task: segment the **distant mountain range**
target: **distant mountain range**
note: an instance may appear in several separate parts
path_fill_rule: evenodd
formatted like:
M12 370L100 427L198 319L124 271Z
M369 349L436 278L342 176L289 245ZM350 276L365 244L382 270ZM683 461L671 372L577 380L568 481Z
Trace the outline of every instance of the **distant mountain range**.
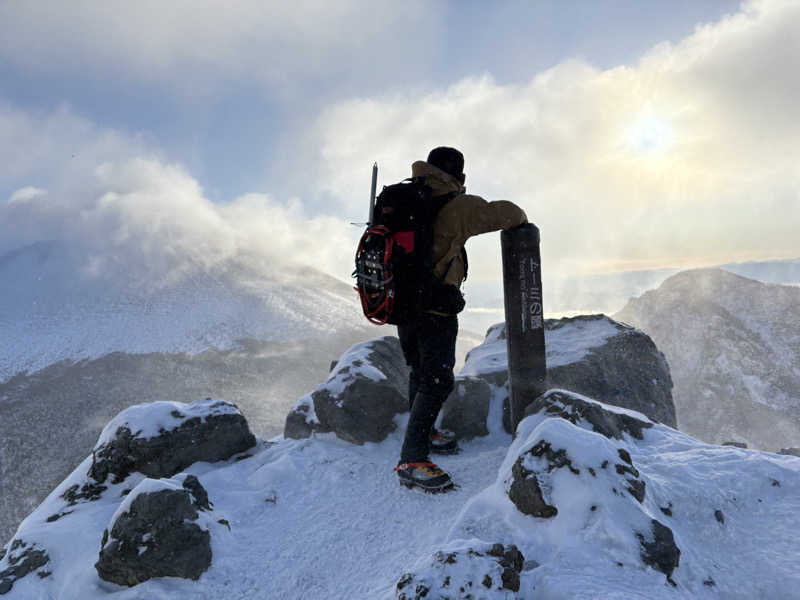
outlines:
M631 300L614 317L637 327L649 334L668 360L675 385L674 396L680 429L709 442L737 441L774 451L782 447L800 446L800 287L762 283L719 269L702 269L682 272L670 277L659 287ZM778 268L766 269L755 264L741 265L741 270L782 279L793 275L797 261L788 261Z

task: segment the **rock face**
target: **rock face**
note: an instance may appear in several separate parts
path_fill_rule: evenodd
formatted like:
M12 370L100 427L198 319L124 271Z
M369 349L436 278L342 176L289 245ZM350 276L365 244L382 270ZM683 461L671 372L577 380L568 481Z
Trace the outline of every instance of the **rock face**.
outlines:
M301 399L287 417L284 435L289 438L303 439L315 432L324 433L333 432L340 438L351 443L380 442L395 429L394 416L408 410L408 372L398 338L384 337L351 347L337 362L326 381L312 393Z
M652 341L642 332L601 315L594 315L545 321L546 332L548 375L547 388L563 388L607 403L641 412L653 420L676 427L675 410L671 394L672 383L667 362ZM490 401L497 391L507 404L508 373L504 323L491 327L483 344L475 348L468 356L460 376L483 380L490 386L489 393L453 394L443 406L442 426L465 438L489 433L485 418L489 413ZM507 405L504 409L504 427L509 430Z
M133 586L154 577L178 577L196 580L211 564L212 556L209 531L198 523L199 513L211 509L206 491L194 476L184 476L179 488L177 480L143 480L131 493L115 515L109 527L105 532L99 559L95 566L99 576L104 580L121 585Z
M496 544L448 552L440 551L434 554L429 565L413 573L405 573L396 584L396 600L418 600L424 598L508 598L509 592L520 592L520 576L525 560L523 554L513 545Z
M123 480L132 472L140 472L152 478L170 477L196 462L214 462L226 459L255 445L255 439L245 419L233 404L207 399L190 405L162 402L136 406L122 412L106 426L93 452L94 460L88 475L101 484L111 475L114 484Z
M720 269L700 269L681 272L669 278L659 287L631 300L615 317L640 328L650 336L667 357L675 384L674 395L680 429L704 441L717 444L730 440L747 443L749 447L770 451L782 447L800 444L800 287L760 283Z

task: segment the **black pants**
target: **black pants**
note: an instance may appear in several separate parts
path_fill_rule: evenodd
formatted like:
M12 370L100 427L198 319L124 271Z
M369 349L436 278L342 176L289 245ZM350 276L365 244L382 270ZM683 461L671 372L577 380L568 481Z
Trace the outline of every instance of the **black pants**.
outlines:
M458 321L456 316L443 316L432 314L425 314L407 325L398 326L398 334L406 361L411 370L409 378L409 400L411 413L401 453L401 462L419 462L428 460L429 448L429 436L442 405L454 387L455 346L458 329Z

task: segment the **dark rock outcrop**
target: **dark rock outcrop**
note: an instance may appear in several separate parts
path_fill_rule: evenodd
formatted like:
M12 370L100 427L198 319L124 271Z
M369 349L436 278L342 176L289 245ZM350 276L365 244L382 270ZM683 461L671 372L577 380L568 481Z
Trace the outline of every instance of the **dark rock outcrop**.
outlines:
M623 439L623 434L627 434L639 440L643 439L643 431L653 426L650 422L645 421L625 413L608 410L601 405L588 399L581 398L565 390L551 390L538 398L526 409L525 416L533 415L542 412L549 416L557 416L577 425L585 421L591 426L592 430L609 438Z
M37 548L35 544L30 544L20 539L16 539L11 542L7 555L8 567L0 571L0 596L10 592L16 581L42 567L51 560L45 550ZM5 550L0 555L0 561L4 560Z
M127 510L118 516L104 533L102 548L95 568L102 579L121 585L132 586L155 577L177 577L196 580L211 564L212 556L209 531L198 524L199 511L208 511L210 507L206 491L194 476L186 476L179 489L174 481L157 482L146 479L131 492Z
M722 443L723 446L727 446L734 447L742 449L747 449L748 447L747 443L741 442L731 441L727 441Z
M214 462L224 460L255 445L256 441L245 418L232 404L208 399L203 404L207 404L207 411L201 416L194 416L185 419L182 413L173 411L177 426L171 429L162 429L155 437L141 437L136 422L117 427L111 440L99 442L93 451L93 462L88 475L101 484L111 475L113 484L122 481L132 472L140 472L152 478L169 477L180 472L195 462ZM125 416L124 410L117 419ZM198 402L188 406L196 406Z
M398 338L388 336L352 346L337 362L326 381L311 394L300 400L287 417L284 434L288 438L303 439L315 432L325 433L333 432L341 439L356 444L382 441L396 428L394 417L399 413L408 411L408 372Z
M790 447L792 448L785 448L781 449L778 453L782 455L784 455L800 457L800 448Z
M672 530L653 518L651 522L651 530L647 535L640 533L636 534L642 547L641 560L666 575L668 580L674 585L670 578L672 573L679 565L681 551L675 543Z
M430 565L414 573L406 573L399 580L396 586L396 600L418 600L424 598L507 598L509 592L520 592L520 575L526 560L516 546L497 543L477 549L470 547L465 549L449 552L440 551L434 554Z

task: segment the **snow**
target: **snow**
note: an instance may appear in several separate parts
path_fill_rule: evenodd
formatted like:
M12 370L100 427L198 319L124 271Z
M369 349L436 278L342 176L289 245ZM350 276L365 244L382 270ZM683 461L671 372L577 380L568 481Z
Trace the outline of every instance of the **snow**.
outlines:
M575 319L556 329L545 329L546 359L548 367L560 366L580 361L592 348L601 347L609 339L625 331L624 327L605 317L585 319ZM502 332L502 326L491 327L484 343L471 351L461 372L462 375L474 376L497 371L507 370L507 341L499 337Z
M98 449L114 440L119 428L126 428L132 433L134 438L148 439L159 436L165 431L169 431L177 428L190 419L198 418L204 423L207 416L229 414L239 414L238 410L234 405L214 399L207 399L190 403L163 401L134 405L121 412L115 417L103 428L95 448Z
M0 257L0 282L7 282L0 297L0 383L19 372L33 372L63 360L93 359L117 351L132 353L164 352L196 354L210 348L225 350L238 347L240 340L253 339L272 341L300 340L350 329L366 328L355 294L346 284L317 272L282 271L277 267L253 264L245 258L223 264L212 270L200 270L165 281L151 281L147 285L130 283L122 273L114 278L95 277L85 266L91 258L65 244L42 243Z
M49 524L45 518L65 508L59 496L70 485L84 483L90 457L19 527L18 538L42 542L51 556L50 578L26 577L16 583L8 599L191 598L393 598L395 584L403 572L424 572L435 552L495 543L516 544L526 558L521 591L506 598L670 598L798 598L800 548L795 535L800 499L800 458L705 444L659 424L645 431L644 440L609 440L588 429L540 414L523 420L515 440L500 431L464 444L462 453L439 461L454 477L460 488L448 494L433 496L399 487L392 469L398 456L402 428L380 444L351 445L328 434L305 440L274 439L272 443L260 442L247 460L196 464L185 471L198 477L214 505L206 520L212 538L213 566L196 582L167 578L148 581L130 590L100 581L94 569L102 532L139 492L179 485L182 476L154 482L136 474L106 490L99 501L78 503L73 513ZM518 512L505 494L509 471L519 455L542 439L558 448L565 448L581 476L560 468L550 474L545 487L560 511L554 519L538 519ZM673 588L663 574L641 564L636 529L644 530L652 517L671 527L682 553ZM612 492L613 472L589 476L587 466L619 461L617 448L627 449L647 488L645 503ZM715 509L725 513L724 526L714 518ZM120 496L125 489L134 489L126 499ZM671 506L672 518L660 511ZM225 518L231 529L217 522Z
M370 362L369 357L372 351L373 340L354 345L342 356L322 387L326 390L335 398L339 397L349 384L356 380L359 375L373 381L385 380L386 376Z

